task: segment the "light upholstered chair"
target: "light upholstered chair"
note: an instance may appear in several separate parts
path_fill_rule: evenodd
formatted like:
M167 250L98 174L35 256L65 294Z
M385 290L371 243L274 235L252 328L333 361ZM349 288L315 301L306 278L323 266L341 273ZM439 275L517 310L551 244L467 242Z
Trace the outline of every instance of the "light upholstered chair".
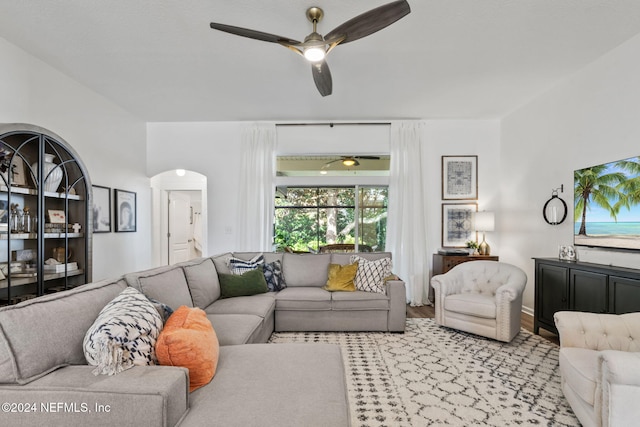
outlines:
M622 427L639 425L640 421L640 313L631 313L622 315L589 313L564 311L555 313L554 318L560 339L560 366L562 390L574 412L584 427Z
M510 264L493 261L470 261L458 265L444 274L432 277L431 282L435 292L435 319L437 324L506 342L511 341L520 330L522 303L522 296L527 280L526 274L519 268Z

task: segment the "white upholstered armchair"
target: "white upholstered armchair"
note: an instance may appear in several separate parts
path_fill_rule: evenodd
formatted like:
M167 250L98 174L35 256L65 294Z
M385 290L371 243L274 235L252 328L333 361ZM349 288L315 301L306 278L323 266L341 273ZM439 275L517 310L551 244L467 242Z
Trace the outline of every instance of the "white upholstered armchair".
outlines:
M520 330L522 303L522 296L527 280L526 274L519 268L510 264L493 261L472 261L459 264L445 274L432 277L431 284L435 291L435 319L437 324L505 342L511 341Z
M622 315L589 313L564 311L555 313L554 318L560 339L560 366L562 389L567 400L583 426L619 427L637 425L640 421L640 313L631 313Z

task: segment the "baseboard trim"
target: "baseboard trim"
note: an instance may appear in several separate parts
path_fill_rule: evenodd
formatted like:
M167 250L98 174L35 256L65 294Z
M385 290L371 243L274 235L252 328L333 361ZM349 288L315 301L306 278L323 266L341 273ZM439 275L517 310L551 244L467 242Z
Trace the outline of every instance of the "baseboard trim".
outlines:
M522 308L522 312L528 315L533 317L534 315L534 310L528 307L524 306Z

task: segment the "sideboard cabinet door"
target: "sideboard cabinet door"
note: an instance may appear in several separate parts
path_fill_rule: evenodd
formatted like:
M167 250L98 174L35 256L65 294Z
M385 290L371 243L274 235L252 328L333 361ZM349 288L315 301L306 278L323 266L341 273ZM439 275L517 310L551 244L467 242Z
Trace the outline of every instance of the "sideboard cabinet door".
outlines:
M556 330L553 316L555 312L568 309L568 282L569 268L546 264L538 263L536 271L536 285L534 327L534 332L538 334L540 326L556 333Z
M633 312L637 312L640 305L640 280L616 276L609 276L609 312L617 314L621 314Z
M608 276L604 274L575 269L570 269L570 288L569 292L570 298L569 308L574 311L590 312L597 313L605 313L608 311L607 296L607 280Z

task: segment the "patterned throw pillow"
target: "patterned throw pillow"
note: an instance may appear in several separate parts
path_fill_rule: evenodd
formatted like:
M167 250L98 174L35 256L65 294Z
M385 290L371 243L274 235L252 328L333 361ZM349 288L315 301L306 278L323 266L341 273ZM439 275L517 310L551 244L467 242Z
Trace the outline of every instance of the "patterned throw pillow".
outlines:
M250 260L243 260L235 257L231 257L227 260L227 264L232 274L241 275L248 271L256 269L260 265L264 265L264 258L261 253Z
M158 312L161 317L163 321L163 323L166 323L168 319L174 311L172 308L165 304L153 298L147 296L148 300L151 302Z
M128 287L102 309L97 318L87 332L84 338L83 345L85 357L88 363L96 367L92 372L96 375L102 374L111 375L116 374L137 365L155 365L157 361L154 348L158 337L163 327L163 322L158 312L152 303L141 293L134 288Z
M392 263L390 258L383 258L373 261L368 260L357 255L353 255L349 258L351 263L358 262L358 267L354 282L357 290L371 292L386 293L385 286L385 278L391 275Z
M281 262L278 259L270 263L264 264L263 268L264 272L264 276L269 290L269 292L277 292L281 290L286 288L286 284L282 272Z

